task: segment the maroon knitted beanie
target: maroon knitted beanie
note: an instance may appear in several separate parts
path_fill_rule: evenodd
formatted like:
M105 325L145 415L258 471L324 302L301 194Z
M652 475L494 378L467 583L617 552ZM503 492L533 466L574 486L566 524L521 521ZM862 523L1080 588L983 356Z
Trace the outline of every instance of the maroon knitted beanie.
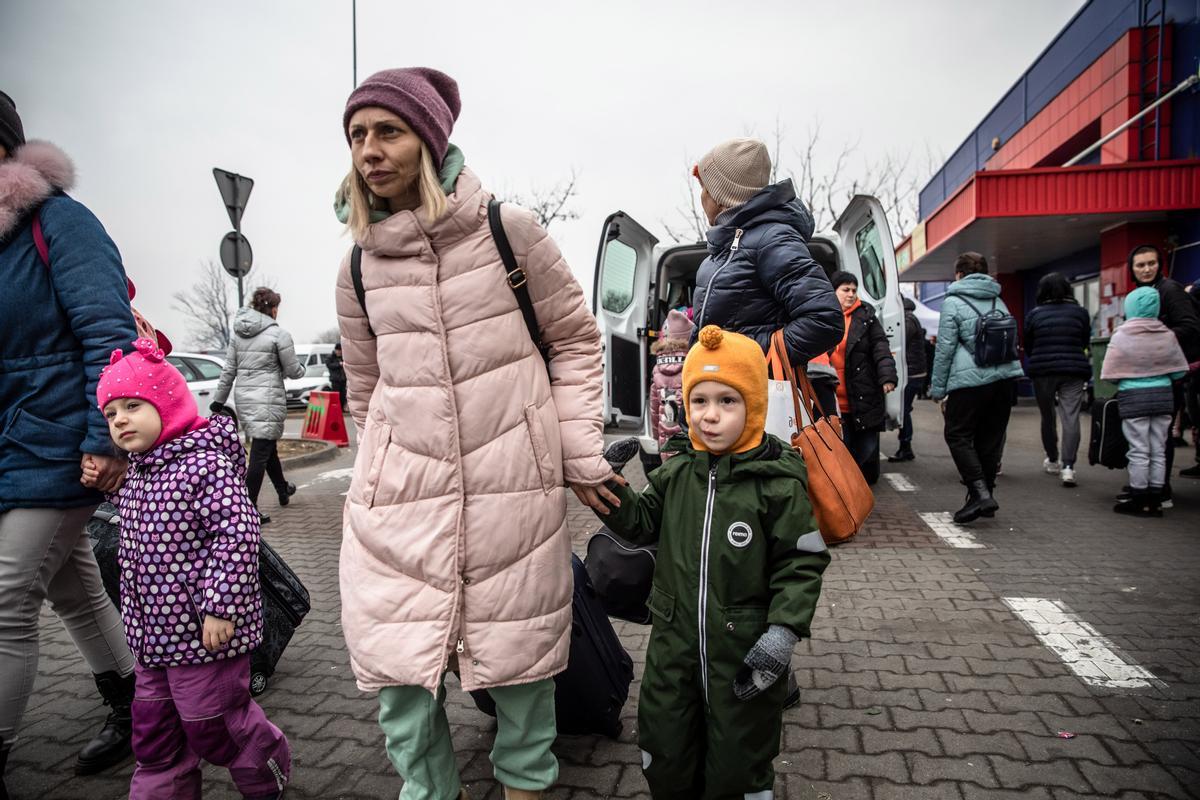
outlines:
M458 85L451 77L435 69L416 67L380 71L367 78L349 96L343 118L343 129L349 143L348 124L354 112L365 107L381 107L394 113L405 121L428 147L439 169L448 149L448 139L461 107Z

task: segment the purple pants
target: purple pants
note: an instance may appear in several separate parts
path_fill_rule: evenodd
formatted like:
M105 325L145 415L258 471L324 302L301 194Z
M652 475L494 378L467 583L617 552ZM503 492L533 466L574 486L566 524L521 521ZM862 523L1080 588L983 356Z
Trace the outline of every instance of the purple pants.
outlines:
M284 734L268 720L260 706L252 700L248 689L250 657L246 655L205 664L162 668L135 666L136 686L132 710L133 724L132 747L137 763L130 787L130 800L201 800L201 759L228 769L239 791L247 798L271 797L282 790L290 774L290 749Z

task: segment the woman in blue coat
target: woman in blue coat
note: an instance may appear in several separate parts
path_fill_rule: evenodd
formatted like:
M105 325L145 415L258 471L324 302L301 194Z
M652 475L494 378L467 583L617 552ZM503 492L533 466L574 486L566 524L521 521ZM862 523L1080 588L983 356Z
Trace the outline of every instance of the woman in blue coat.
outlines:
M955 523L971 522L981 516L993 517L999 506L993 495L1011 411L1015 380L1024 373L1019 360L984 366L975 361L975 340L982 315L994 309L1008 316L1008 309L1000 298L1001 286L989 275L986 258L978 252L959 254L955 263L955 282L950 285L942 306L934 358L930 373L930 397L936 401L944 401L944 437L967 492L965 505L953 514Z
M48 599L89 666L110 713L100 734L82 748L75 770L92 773L123 760L129 753L133 663L119 616L105 592L84 525L106 492L118 489L126 463L115 455L107 424L94 403L99 374L113 350L128 346L136 336L123 267L116 247L92 212L63 193L73 185L73 165L62 151L47 142L27 142L12 100L0 91L0 274L6 277L0 296L0 473L0 796L5 796L2 774L37 672L39 613ZM99 472L99 484L90 489L81 484L84 461Z

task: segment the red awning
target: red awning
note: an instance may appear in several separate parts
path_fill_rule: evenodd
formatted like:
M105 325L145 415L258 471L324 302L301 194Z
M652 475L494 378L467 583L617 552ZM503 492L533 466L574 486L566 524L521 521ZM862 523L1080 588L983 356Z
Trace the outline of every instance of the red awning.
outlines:
M1181 161L1135 162L1126 164L987 171L978 172L919 225L912 234L913 259L900 275L903 281L952 280L953 261L960 252L975 251L985 255L995 272L1012 272L1035 267L1099 244L1101 231L1119 223L1163 220L1168 211L1200 210L1200 159Z

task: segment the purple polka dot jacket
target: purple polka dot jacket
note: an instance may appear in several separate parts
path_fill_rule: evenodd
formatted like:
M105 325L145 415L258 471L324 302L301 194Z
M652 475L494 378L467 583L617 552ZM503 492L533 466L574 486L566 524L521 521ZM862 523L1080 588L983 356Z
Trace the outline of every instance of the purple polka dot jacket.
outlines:
M229 417L213 415L206 426L166 442L144 453L131 455L125 483L113 499L121 515L119 558L121 567L120 590L122 613L127 640L139 663L147 668L201 664L249 653L261 643L263 626L258 570L260 527L257 511L249 499L244 482L246 459L234 422ZM205 614L234 622L234 636L225 648L210 653L201 642Z

